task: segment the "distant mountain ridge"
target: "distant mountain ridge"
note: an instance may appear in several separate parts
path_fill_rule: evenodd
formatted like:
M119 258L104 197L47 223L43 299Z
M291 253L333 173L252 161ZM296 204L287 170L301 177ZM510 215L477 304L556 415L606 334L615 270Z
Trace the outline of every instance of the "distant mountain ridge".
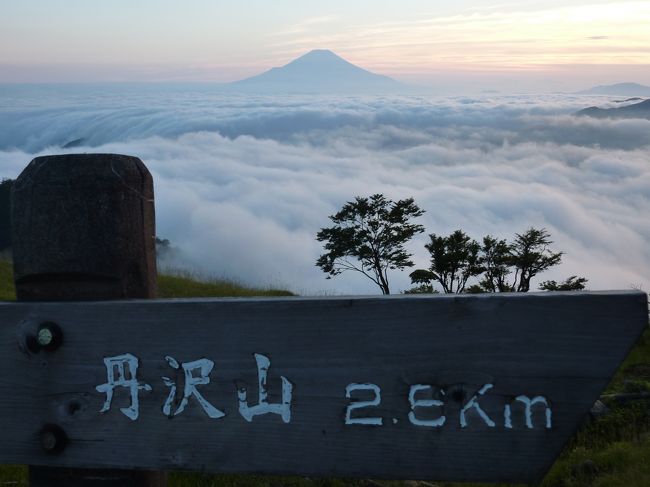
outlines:
M403 90L406 86L390 77L373 73L349 62L329 50L313 50L283 66L274 68L255 76L230 83L229 88L247 91L268 92L303 93L389 93Z
M601 85L590 88L590 89L578 92L578 94L607 95L630 96L628 97L641 96L646 96L650 97L650 86L643 85L636 83L626 82L624 83L619 83L611 85Z
M581 110L575 114L578 116L587 116L599 118L641 118L650 119L650 99L641 102L620 107L610 108L600 108L594 106Z

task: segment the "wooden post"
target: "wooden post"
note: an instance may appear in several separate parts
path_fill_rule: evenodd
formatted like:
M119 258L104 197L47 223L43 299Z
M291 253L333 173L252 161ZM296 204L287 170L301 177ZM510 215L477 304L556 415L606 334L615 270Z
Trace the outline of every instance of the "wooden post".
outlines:
M156 287L154 200L152 177L142 161L134 157L110 154L72 154L35 158L16 180L13 191L13 242L14 276L18 301L60 301L105 300L155 297ZM33 487L108 486L139 486L162 487L166 485L165 472L120 470L70 469L29 466L30 483Z

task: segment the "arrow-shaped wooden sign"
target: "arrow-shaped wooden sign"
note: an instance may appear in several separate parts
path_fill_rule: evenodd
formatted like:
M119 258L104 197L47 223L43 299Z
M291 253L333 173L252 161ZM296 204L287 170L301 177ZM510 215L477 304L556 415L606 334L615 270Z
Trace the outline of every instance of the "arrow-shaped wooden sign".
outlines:
M529 482L541 479L647 325L646 294L638 292L603 292L429 297L236 299L120 301L72 303L0 303L0 392L1 462L52 466L130 468L224 472L259 472L323 476Z

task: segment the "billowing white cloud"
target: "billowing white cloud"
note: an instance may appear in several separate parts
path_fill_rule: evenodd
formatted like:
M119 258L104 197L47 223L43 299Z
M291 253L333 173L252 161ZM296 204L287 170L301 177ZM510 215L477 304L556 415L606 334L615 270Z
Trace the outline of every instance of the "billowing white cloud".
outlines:
M322 249L314 235L343 204L356 196L381 192L394 199L413 196L426 213L421 219L428 232L445 233L461 228L478 239L487 233L508 238L530 226L544 226L551 232L556 248L565 252L563 265L540 277L559 279L575 274L588 276L590 289L650 287L650 261L650 120L606 120L572 117L574 111L606 99L570 96L475 98L356 98L258 97L180 90L161 93L98 93L20 96L0 110L0 177L14 177L36 154L86 151L126 153L140 157L154 174L159 235L169 239L179 251L177 264L211 275L235 278L250 284L286 287L303 294L334 293L374 293L379 290L363 276L346 273L328 282L314 263ZM419 267L428 265L423 235L410 245ZM407 272L391 274L393 290L409 288ZM81 137L82 147L62 149L57 146Z

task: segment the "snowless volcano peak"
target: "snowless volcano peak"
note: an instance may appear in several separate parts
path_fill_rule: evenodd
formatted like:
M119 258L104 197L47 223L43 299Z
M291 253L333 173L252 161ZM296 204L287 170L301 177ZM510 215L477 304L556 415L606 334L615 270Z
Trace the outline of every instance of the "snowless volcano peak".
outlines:
M347 61L330 50L318 49L309 52L295 59L282 67L273 68L259 75L232 83L232 87L248 91L298 93L343 93L347 92L362 93L394 92L404 88L402 84L386 76L373 73Z
M347 61L332 51L325 49L315 49L295 59L286 65L284 66L287 67L293 65L300 65L339 66L345 65L359 69L362 69Z

